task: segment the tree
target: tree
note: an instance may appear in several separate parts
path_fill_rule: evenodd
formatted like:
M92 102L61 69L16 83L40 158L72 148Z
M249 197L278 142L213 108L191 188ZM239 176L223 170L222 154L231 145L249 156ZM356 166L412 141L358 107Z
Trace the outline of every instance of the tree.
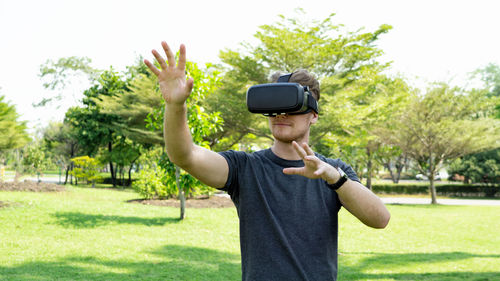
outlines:
M469 92L464 92L458 88L452 88L445 84L438 84L428 90L426 94L421 96L415 94L405 108L401 110L395 119L385 128L380 128L376 134L388 144L399 146L405 154L414 160L419 170L429 178L430 182L429 188L432 200L432 204L436 204L436 190L434 184L435 176L445 161L469 154L497 147L500 133L500 122L478 113L488 111L491 106L486 97L484 91L473 90Z
M35 142L25 148L23 155L23 163L27 170L30 172L36 173L38 181L40 183L40 177L43 173L44 169L48 166L48 162L44 150L39 142Z
M100 164L97 159L85 156L76 157L70 160L75 164L75 168L71 172L73 176L77 179L82 178L86 180L87 184L92 183L92 188L96 187L95 186L95 180L99 178L99 172Z
M121 94L126 89L126 85L121 76L112 69L111 69L101 74L96 84L84 92L83 107L72 107L67 111L65 119L70 125L77 129L77 138L82 149L85 155L95 156L101 146L107 146L108 151L111 153L113 149L113 143L116 137L115 130L112 124L119 119L118 115L102 113L100 106L94 101L105 96L113 96ZM116 175L113 162L109 162L110 172L113 184L115 186Z
M52 122L42 131L42 137L44 145L55 163L61 168L65 170L65 179L64 184L67 184L70 171L73 165L72 164L71 159L80 154L81 151L77 137L77 130L67 122Z
M450 173L464 176L464 183L472 182L487 184L500 185L500 148L491 150L467 155L454 160L450 165ZM495 64L489 64L483 68L479 69L474 72L474 76L480 76L480 78L484 84L484 87L488 93L486 95L490 101L494 104L494 110L488 114L493 118L500 119L500 66Z
M382 25L376 31L363 33L359 30L354 32L346 31L343 25L335 23L333 14L320 21L305 22L301 20L303 12L299 10L296 18L286 18L281 16L279 21L272 25L261 25L255 36L258 41L257 45L242 44L244 50L240 52L232 50L225 50L220 53L220 57L225 65L221 86L214 95L209 96L206 101L207 107L211 112L219 111L224 121L224 130L212 135L211 145L217 150L224 150L232 147L237 143L250 147L261 138L268 142L272 140L267 125L266 118L249 113L246 107L245 98L247 88L251 85L269 82L268 78L271 73L278 71L286 71L290 72L300 68L306 69L317 75L322 85L322 96L329 96L362 77L368 70L379 71L385 67L375 60L382 53L373 43L382 35L392 28L387 25ZM311 134L313 141L319 139L328 132L332 131L331 123L322 120L327 113L323 113L319 123L313 127ZM324 102L325 107L334 106Z
M377 152L377 161L383 165L389 172L391 178L393 183L397 184L401 178L401 174L404 168L408 166L409 162L408 156L402 152L400 148L396 146L386 145L382 145L381 149Z
M19 116L14 106L4 101L4 96L0 96L0 136L1 134L0 143L0 152L6 150L18 148L23 146L28 143L30 139L26 131L27 127L26 125L26 121L20 121Z
M40 72L39 76L43 82L43 86L47 89L60 91L57 94L51 97L45 97L39 102L34 104L35 107L45 106L54 101L61 101L64 97L62 91L66 88L67 84L74 80L70 78L85 78L90 82L94 82L98 78L101 71L90 66L91 60L90 58L73 56L69 57L61 58L56 61L48 60L40 66Z
M409 94L410 88L403 79L388 77L372 70L367 69L362 71L359 79L349 84L342 89L337 91L335 95L325 95L326 104L334 104L334 107L323 107L324 112L322 128L315 128L322 134L315 134L311 143L322 143L317 151L329 157L341 157L349 162L360 178L366 177L366 187L371 188L371 182L374 171L391 159L398 150L392 149L380 141L373 131L380 127L384 127L386 123L393 119L395 114L406 100Z
M456 174L464 176L464 183L479 183L489 185L495 185L500 186L500 148L491 150L467 155L454 160L450 165L448 173L452 174Z
M476 78L478 75L484 84L484 87L488 92L487 96L490 98L495 105L493 114L494 118L500 119L500 66L496 64L491 63L486 66L475 71L473 74Z
M156 128L152 130L148 127L152 122L148 120L154 116L159 116L158 112L158 105L162 104L162 98L159 92L157 78L151 75L138 74L135 79L130 81L126 90L117 95L107 96L103 96L93 99L103 114L112 114L119 117L111 123L117 132L135 142L145 145L154 145L158 144L162 145L164 143L161 128Z
M103 162L111 162L116 164L115 169L117 175L116 179L121 186L130 186L132 181L131 176L131 172L134 164L140 156L144 149L142 145L138 143L132 141L122 136L117 136L115 141L113 145L113 151L103 150L99 153L100 155L99 159ZM126 183L124 175L126 166L128 169L128 180Z
M19 116L14 106L4 101L4 96L0 96L0 165L0 169L3 169L5 161L4 157L6 152L13 149L18 149L24 146L30 141L30 137L26 131L27 130L26 121L20 121ZM15 179L17 181L23 169L19 156L19 152L16 152L15 163L16 176Z

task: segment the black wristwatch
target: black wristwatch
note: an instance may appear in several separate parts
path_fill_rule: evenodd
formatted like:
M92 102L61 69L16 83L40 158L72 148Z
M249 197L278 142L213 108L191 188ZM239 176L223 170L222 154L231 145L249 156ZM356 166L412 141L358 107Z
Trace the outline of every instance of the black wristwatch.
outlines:
M348 177L345 173L340 167L336 167L337 171L339 172L340 176L339 180L336 183L332 184L327 184L327 185L330 189L335 190L339 189L348 179Z

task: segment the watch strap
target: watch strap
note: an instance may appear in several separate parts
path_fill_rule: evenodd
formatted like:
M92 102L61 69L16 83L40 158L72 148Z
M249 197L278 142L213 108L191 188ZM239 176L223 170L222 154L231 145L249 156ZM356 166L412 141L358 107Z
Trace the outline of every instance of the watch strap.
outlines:
M327 184L328 187L333 190L337 190L348 180L348 176L344 173L342 169L338 167L336 167L337 171L339 172L340 176L339 180L333 184Z

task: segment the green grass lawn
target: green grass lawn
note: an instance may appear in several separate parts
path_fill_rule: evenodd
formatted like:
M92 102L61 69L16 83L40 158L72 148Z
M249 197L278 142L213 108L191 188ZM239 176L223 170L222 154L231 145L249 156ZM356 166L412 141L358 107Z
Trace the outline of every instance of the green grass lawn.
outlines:
M188 209L185 221L178 221L179 210L174 208L140 205L125 202L138 197L134 192L107 189L71 188L66 192L49 193L0 192L0 201L12 203L9 207L0 209L0 280L237 280L241 279L237 215L234 208L218 209ZM500 207L426 206L409 206L391 205L390 209L392 216L389 226L383 230L375 230L364 226L344 210L340 213L339 264L339 280L500 280Z

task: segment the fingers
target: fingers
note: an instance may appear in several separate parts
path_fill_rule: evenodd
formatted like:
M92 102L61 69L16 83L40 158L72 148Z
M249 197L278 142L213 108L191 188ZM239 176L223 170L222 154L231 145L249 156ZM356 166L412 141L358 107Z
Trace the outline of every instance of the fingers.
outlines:
M145 58L144 62L149 69L157 76L161 73L160 72L151 62L146 59Z
M302 175L303 173L303 168L284 168L283 171L284 174L291 175Z
M194 80L192 77L188 79L187 84L187 89L188 93L192 93L191 92L194 86Z
M306 152L297 142L293 141L292 144L297 153L299 154L300 158L305 159L303 158L308 155L307 154Z
M302 143L302 146L305 151L307 154L308 155L315 155L313 150L309 147L307 143Z
M184 44L181 44L180 49L180 54L178 63L178 67L182 70L185 69L186 61L186 49ZM170 65L170 62L169 63Z
M172 67L175 67L176 63L175 61L175 57L172 52L170 48L166 42L164 41L163 40L161 44L164 50L166 55L167 55L168 65Z
M166 69L167 68L167 64L166 64L164 59L156 50L152 50L152 53L160 65L162 69Z

